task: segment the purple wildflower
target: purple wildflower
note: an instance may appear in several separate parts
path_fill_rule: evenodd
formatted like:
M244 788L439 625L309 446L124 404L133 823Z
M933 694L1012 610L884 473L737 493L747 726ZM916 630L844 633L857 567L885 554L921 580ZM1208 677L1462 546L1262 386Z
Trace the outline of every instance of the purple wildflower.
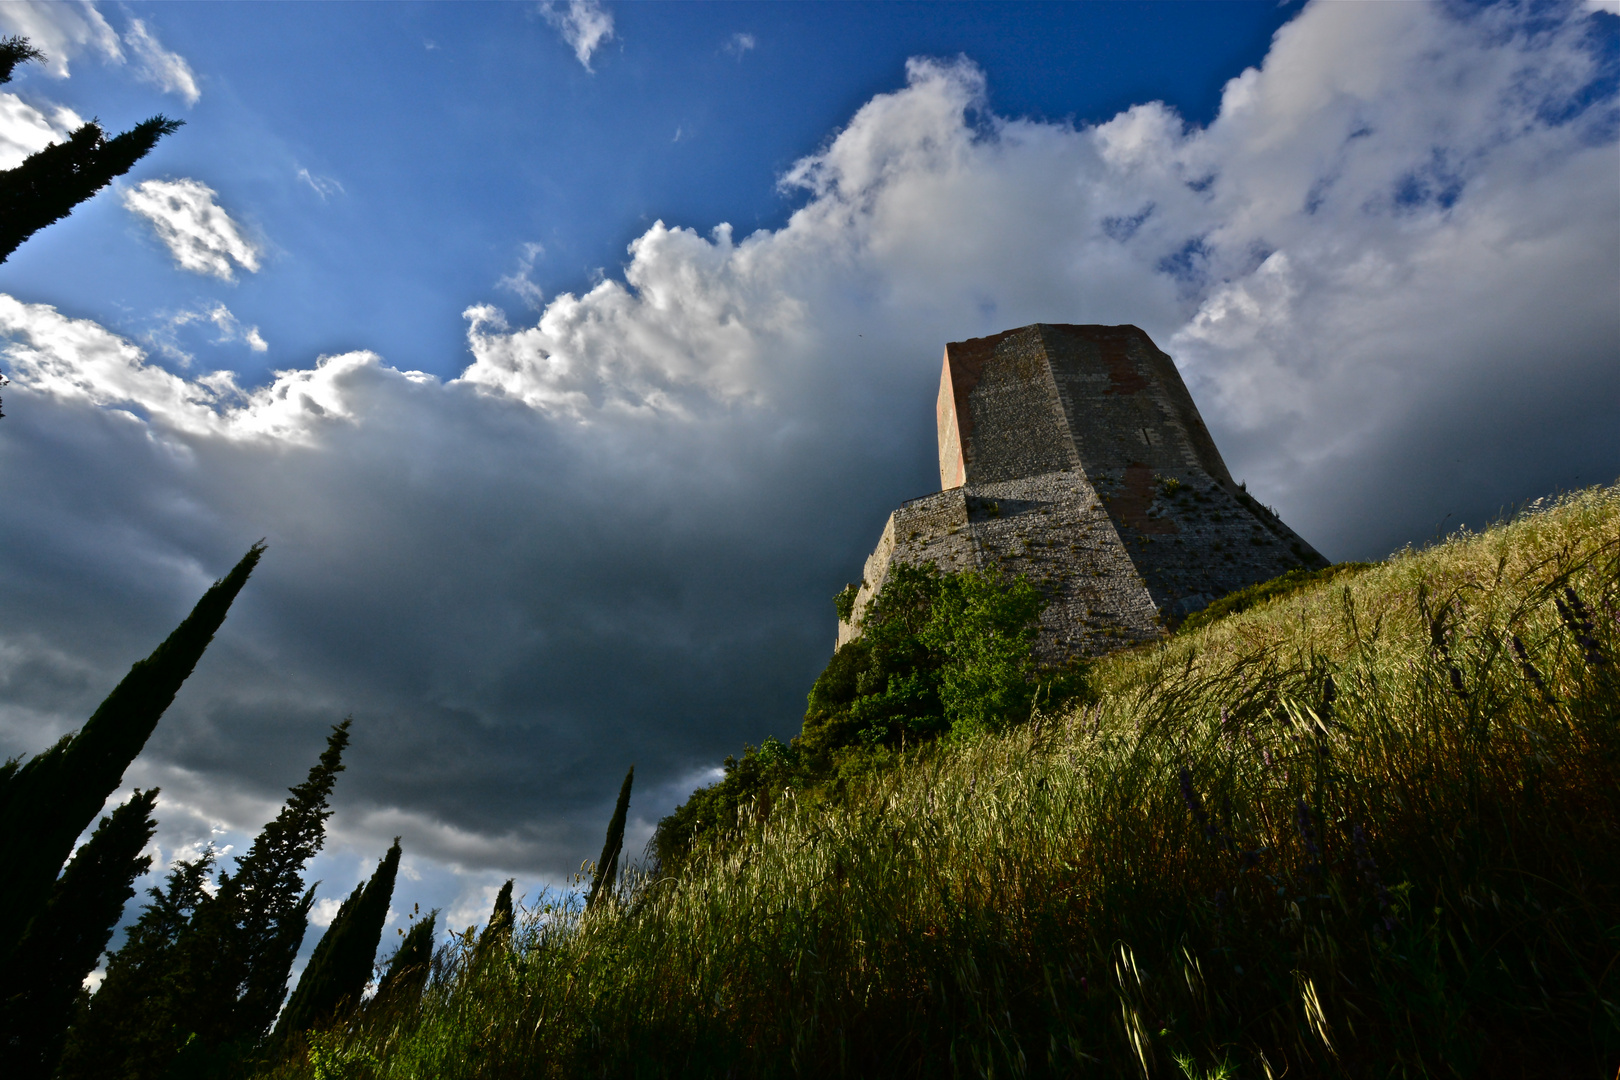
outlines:
M1562 620L1585 652L1587 663L1595 667L1605 666L1601 647L1595 636L1595 627L1589 610L1572 587L1565 587L1563 598L1554 597L1557 609Z
M1542 675L1529 658L1527 649L1518 635L1514 635L1510 642L1512 650L1517 658L1524 676L1540 693L1547 705L1556 705L1556 699L1550 691Z
M1453 693L1462 698L1468 697L1461 672L1452 659L1449 648L1452 632L1447 623L1448 616L1456 616L1451 606L1442 607L1430 618L1426 601L1426 590L1420 589L1419 596L1420 611L1429 622L1431 650L1446 668Z

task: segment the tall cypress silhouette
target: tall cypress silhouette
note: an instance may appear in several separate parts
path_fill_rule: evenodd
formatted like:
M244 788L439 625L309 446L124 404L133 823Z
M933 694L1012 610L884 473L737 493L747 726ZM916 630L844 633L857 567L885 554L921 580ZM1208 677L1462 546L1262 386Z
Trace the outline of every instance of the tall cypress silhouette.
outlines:
M126 767L140 752L157 723L204 652L265 548L256 543L229 573L206 592L189 615L149 657L136 663L80 730L11 770L0 787L0 866L7 868L0 886L0 963L8 956L51 894L52 886L76 840L121 782Z
M0 971L0 1034L9 1080L45 1080L54 1072L86 977L95 969L128 899L134 895L133 881L150 868L151 858L140 854L156 830L152 812L159 791L139 792L101 821L89 840L79 849L54 887L51 898Z
M518 879L507 878L501 892L497 892L494 907L489 908L489 925L484 927L484 933L478 934L478 946L481 950L502 938L510 938L515 917L512 908L512 883Z
M368 882L358 885L342 905L315 949L276 1026L278 1036L318 1027L349 1012L358 1004L369 981L396 880L401 851L398 836Z
M634 768L632 764L623 781L614 812L609 824L606 840L602 854L596 866L596 871L586 905L587 911L593 908L603 896L610 893L618 872L618 863L633 780Z
M164 889L149 888L149 901L127 934L123 947L109 956L107 972L97 993L81 1004L72 1025L57 1080L98 1080L108 1076L141 1077L160 1075L173 1055L174 1030L180 1025L173 975L176 946L198 905L208 896L205 887L215 865L215 854L211 847L196 859L177 862L167 875Z
M139 962L123 963L123 950L113 956L102 988L91 1001L85 1022L77 1024L60 1076L150 1078L232 1069L241 1063L267 1033L285 997L289 973L307 926L314 888L304 889L303 866L323 846L330 796L348 740L349 719L332 729L325 751L304 782L290 789L290 795L276 819L265 826L231 874L221 873L213 896L203 895L170 944L147 951ZM113 1002L125 1006L123 1015L111 1012Z
M500 889L493 905L489 921L479 937L475 949L476 954L481 957L488 954L491 949L503 943L509 946L515 921L514 907L512 898L514 879L508 879Z
M98 192L149 152L162 137L178 129L184 122L157 115L110 139L95 120L74 131L65 142L52 144L33 154L12 170L0 170L0 262L4 262L32 233L69 215L74 207ZM44 59L44 55L24 38L12 37L0 40L0 85L9 82L17 64Z
M245 856L237 862L234 875L222 879L217 895L201 905L181 943L193 1000L194 1030L203 1046L256 1041L267 1033L285 998L289 973L305 932L314 889L303 889L304 864L323 846L325 823L330 816L329 799L349 738L350 718L333 727L326 749L303 783L294 787L277 818L264 827Z
M388 967L379 985L375 1001L378 1006L389 1008L409 1008L417 1003L431 971L435 928L438 909L434 909L421 921L414 924L403 936L401 943L388 962Z

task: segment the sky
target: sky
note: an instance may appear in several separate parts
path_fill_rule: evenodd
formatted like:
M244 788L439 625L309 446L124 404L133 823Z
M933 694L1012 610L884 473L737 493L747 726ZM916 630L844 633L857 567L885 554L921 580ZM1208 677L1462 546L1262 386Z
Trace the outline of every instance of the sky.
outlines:
M125 778L125 788L160 786L157 869L209 842L239 853L316 758L331 723L356 719L319 877L318 925L399 834L406 855L394 908L443 908L449 926L480 922L507 876L530 901L596 856L624 769L636 764L629 847L743 744L797 733L807 691L834 646L833 595L860 570L893 506L938 488L932 412L943 344L1034 322L1137 324L1177 361L1233 473L1330 559L1378 559L1557 492L1620 478L1620 3L618 4L576 0L549 4L0 4L0 32L24 34L49 54L0 91L0 168L91 118L117 131L157 113L186 121L132 171L0 263L0 498L0 755L36 753L76 726L255 540L269 549L210 649Z

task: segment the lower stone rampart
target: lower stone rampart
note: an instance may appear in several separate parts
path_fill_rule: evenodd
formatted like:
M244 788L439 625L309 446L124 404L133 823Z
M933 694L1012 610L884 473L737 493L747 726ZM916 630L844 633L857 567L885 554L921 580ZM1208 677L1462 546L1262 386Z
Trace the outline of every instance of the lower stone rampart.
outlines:
M1228 489L1194 468L1179 476L1129 467L1089 477L1083 469L1060 470L1038 476L963 486L906 502L890 516L877 546L866 562L851 621L838 624L838 646L859 635L861 617L895 563L932 563L946 571L989 570L1009 580L1024 576L1048 597L1035 648L1038 661L1051 665L1071 658L1096 656L1160 636L1166 625L1232 591L1323 559L1242 489Z

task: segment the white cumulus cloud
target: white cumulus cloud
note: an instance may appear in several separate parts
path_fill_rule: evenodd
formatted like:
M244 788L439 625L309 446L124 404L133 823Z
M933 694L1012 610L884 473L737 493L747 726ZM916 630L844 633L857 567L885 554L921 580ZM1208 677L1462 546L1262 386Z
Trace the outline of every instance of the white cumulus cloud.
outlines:
M541 6L542 13L547 22L556 29L587 71L591 71L591 57L602 44L614 37L614 21L611 13L602 8L599 0L569 0L565 8L550 0Z
M122 63L125 59L118 35L94 5L86 0L8 0L0 5L0 26L6 33L23 36L46 54L45 67L54 77L65 78L70 75L69 60L87 52L100 56L105 62Z
M724 225L707 238L660 222L632 244L623 279L554 298L533 327L509 328L488 305L468 309L474 363L462 378L551 411L579 416L606 409L691 414L705 403L776 399L799 381L798 366L826 363L832 328L862 324L884 336L924 332L941 342L1036 321L1137 322L1177 357L1236 458L1280 493L1310 499L1308 463L1345 462L1420 438L1425 409L1453 415L1462 399L1485 411L1511 409L1528 355L1574 379L1591 377L1595 344L1620 333L1613 300L1620 247L1614 98L1581 104L1603 71L1578 18L1537 28L1510 7L1456 17L1429 5L1314 5L1279 33L1267 62L1229 83L1216 121L1195 130L1161 104L1140 105L1095 128L995 118L987 131L969 124L968 112L985 108L983 75L968 62L912 61L906 90L873 98L823 151L794 165L782 183L812 196L784 228L736 240ZM1554 310L1569 350L1551 355L1533 346Z
M249 393L239 388L233 373L224 370L186 379L149 362L140 347L92 321L65 316L50 305L25 303L0 293L0 337L8 340L0 350L14 379L59 399L127 412L172 433L240 440L268 439L293 443L308 443L323 425L355 419L350 397L355 385L372 377L412 380L422 376L383 368L375 354L360 352L320 358L315 367L277 373L269 385ZM229 328L252 347L262 340L255 328L243 328L222 305L199 316Z
M0 92L0 169L14 168L30 155L53 143L62 141L85 122L74 111L65 107L45 104L41 107L29 104L15 94Z
M342 899L335 896L317 898L309 912L309 923L315 927L324 928L329 927L336 916L342 904Z
M178 95L189 105L193 105L201 98L194 73L184 58L169 50L165 49L141 19L131 18L124 38L140 65L139 74L142 79L156 86L162 91Z
M260 249L216 201L217 192L195 179L183 178L176 180L148 180L124 192L123 201L128 209L149 221L159 238L165 243L178 267L196 273L233 281L236 267L255 273L260 268Z
M736 57L740 60L745 53L757 47L757 41L754 35L748 32L737 32L732 35L722 47L723 51Z

